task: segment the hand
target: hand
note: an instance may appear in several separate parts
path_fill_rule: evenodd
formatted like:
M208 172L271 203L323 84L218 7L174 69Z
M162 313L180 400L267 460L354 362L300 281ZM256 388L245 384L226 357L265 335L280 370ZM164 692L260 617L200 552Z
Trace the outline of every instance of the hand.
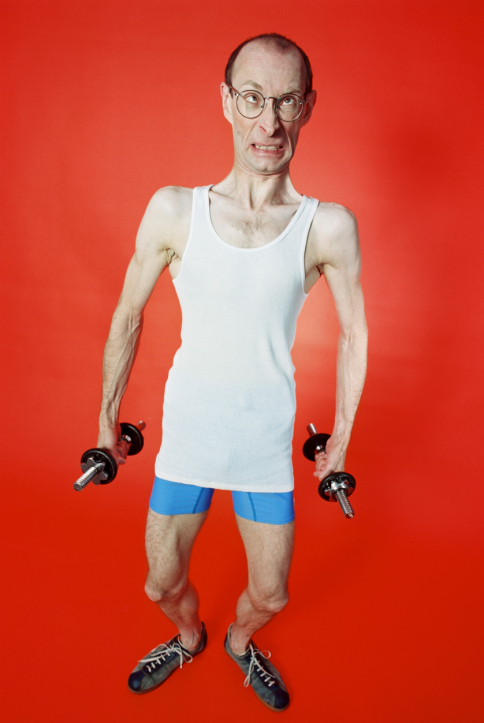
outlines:
M316 469L314 476L321 480L333 472L343 472L345 463L346 449L342 442L339 442L331 436L326 445L326 451L315 455Z
M113 427L109 426L100 425L97 447L110 453L114 458L117 465L122 465L126 463L126 458L128 450L128 443L124 440L121 439L121 426L118 424Z

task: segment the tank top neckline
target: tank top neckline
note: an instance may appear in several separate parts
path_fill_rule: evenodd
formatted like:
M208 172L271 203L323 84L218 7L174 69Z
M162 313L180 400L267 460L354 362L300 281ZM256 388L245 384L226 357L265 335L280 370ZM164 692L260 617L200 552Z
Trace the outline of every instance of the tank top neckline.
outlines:
M215 183L203 188L203 204L205 208L205 213L208 226L214 236L223 246L242 252L252 252L261 251L267 248L272 247L281 241L291 230L301 215L307 203L308 199L304 194L302 200L296 212L286 227L278 237L267 243L260 246L249 248L236 246L227 242L218 234L213 225L210 213L210 206L209 191Z

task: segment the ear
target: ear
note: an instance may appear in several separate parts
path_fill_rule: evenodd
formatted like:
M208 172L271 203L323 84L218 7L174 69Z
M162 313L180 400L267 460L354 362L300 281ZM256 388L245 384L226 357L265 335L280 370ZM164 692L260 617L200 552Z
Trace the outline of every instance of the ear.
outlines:
M232 101L232 97L230 89L228 85L224 82L222 82L220 88L222 98L223 112L226 119L232 124L232 109L233 108Z
M306 102L304 105L304 110L302 116L301 123L301 127L305 125L309 122L317 97L317 93L315 89L306 94Z

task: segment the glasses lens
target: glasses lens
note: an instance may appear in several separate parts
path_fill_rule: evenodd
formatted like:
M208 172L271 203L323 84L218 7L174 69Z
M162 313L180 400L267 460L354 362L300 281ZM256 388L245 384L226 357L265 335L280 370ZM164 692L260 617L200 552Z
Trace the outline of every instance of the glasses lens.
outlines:
M292 95L285 95L279 98L277 105L277 111L280 118L286 121L291 121L298 118L302 110L302 103L300 98L296 95Z
M248 118L254 118L261 114L264 103L264 97L256 91L245 91L237 96L237 107L242 116Z

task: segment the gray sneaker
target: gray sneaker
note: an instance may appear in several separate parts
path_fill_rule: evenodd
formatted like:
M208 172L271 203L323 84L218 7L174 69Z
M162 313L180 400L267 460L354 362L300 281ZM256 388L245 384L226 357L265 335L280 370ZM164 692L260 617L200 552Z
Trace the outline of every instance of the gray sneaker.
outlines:
M191 663L194 657L203 651L207 642L207 635L203 622L201 636L198 646L191 653L180 643L180 634L174 637L166 643L159 645L140 661L129 677L128 686L131 691L137 694L149 693L159 687L178 667L182 668L184 662Z
M230 648L230 625L224 644L226 652L237 664L246 675L244 683L245 688L251 686L259 700L270 709L277 712L286 710L290 702L289 695L279 673L275 667L268 659L271 655L269 651L261 652L252 640L249 641L249 647L243 655L236 655Z

